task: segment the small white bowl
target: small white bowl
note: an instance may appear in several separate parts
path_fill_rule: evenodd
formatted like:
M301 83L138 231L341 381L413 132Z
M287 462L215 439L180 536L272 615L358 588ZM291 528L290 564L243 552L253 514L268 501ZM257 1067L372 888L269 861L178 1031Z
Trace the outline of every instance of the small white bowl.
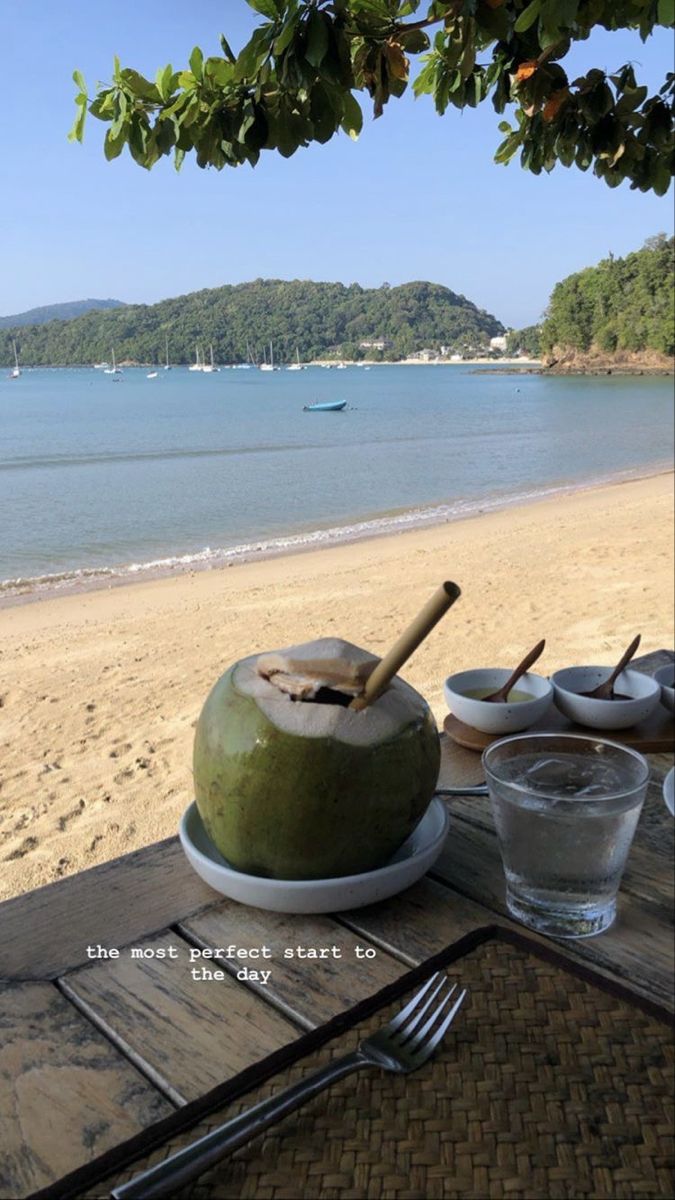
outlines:
M219 853L208 838L195 803L191 803L182 816L179 828L180 841L188 860L199 876L217 892L243 904L271 911L294 914L311 914L328 913L361 907L391 897L412 885L428 871L443 849L449 825L448 810L440 799L434 798L416 829L383 867L362 874L318 880L279 880L242 873L231 866Z
M530 727L543 716L551 705L553 698L553 690L549 681L542 676L527 673L517 682L516 691L527 692L533 699L511 703L494 703L468 696L467 691L489 688L493 693L506 683L512 671L508 669L487 668L468 670L447 677L444 686L445 698L452 713L463 723L473 728L489 734L503 734L522 731Z
M673 680L675 676L675 663L660 668L655 672L653 678L661 686L661 703L672 712L675 711L675 688L673 685Z
M656 708L659 703L661 688L655 680L638 671L627 669L617 678L614 688L615 692L622 693L631 698L624 700L604 700L581 695L580 693L590 691L609 678L612 668L605 666L566 667L551 676L557 707L563 714L576 723L593 729L614 730L628 728L646 719Z

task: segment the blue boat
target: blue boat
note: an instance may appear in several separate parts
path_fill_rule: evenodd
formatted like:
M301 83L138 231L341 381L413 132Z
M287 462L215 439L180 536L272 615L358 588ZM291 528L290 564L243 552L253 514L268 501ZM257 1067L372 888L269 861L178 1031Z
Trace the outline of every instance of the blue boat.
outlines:
M310 405L305 405L302 411L311 412L318 412L341 411L346 407L346 400L344 401L322 402L316 402Z

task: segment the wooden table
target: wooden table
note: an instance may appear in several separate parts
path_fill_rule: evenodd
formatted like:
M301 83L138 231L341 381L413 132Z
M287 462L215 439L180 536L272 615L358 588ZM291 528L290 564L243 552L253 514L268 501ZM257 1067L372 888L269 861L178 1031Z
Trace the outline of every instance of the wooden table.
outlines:
M488 801L461 796L450 801L452 821L446 848L429 876L402 895L372 907L325 917L289 917L251 909L220 899L192 873L175 837L0 905L0 1159L0 1196L16 1200L34 1194L64 1197L83 1194L91 1183L93 1162L161 1120L194 1105L207 1090L235 1077L245 1080L255 1064L399 978L412 967L471 932L494 924L511 925L505 910L503 876ZM650 755L654 774L622 884L617 922L602 937L555 945L564 955L673 1010L673 823L663 803L661 785L672 755ZM481 779L480 758L443 739L442 786L472 785ZM232 946L242 950L268 946L274 961L248 959L188 962L194 949ZM647 674L675 656L664 650L638 661ZM323 958L283 957L284 948L324 948ZM236 979L237 969L259 970L271 968L269 981ZM190 971L223 968L223 979L195 981ZM120 950L119 958L89 958L86 947Z

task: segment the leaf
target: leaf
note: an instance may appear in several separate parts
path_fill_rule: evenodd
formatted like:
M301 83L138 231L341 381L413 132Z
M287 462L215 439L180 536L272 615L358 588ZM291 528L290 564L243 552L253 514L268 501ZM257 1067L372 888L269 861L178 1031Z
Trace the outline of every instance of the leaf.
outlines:
M516 82L521 82L530 78L538 69L539 64L538 64L537 60L530 60L520 64L517 69L515 76Z
M329 45L329 35L327 26L323 15L315 10L311 10L307 24L307 36L304 57L310 64L316 68L320 66L327 53Z
M81 93L86 94L87 90L85 81L83 76L81 72L76 69L73 73L72 77L74 81L78 87Z
M227 40L222 33L219 38L222 51L228 61L233 64L236 62L236 58Z
M387 42L384 48L384 53L386 56L389 72L392 78L401 81L407 81L409 74L409 61L400 46L397 42Z
M532 0L521 13L514 25L514 32L519 33L527 31L536 21L541 9L541 0Z
M675 22L675 0L658 0L657 19L659 24L666 27L672 27Z
M335 134L337 123L335 109L329 93L323 84L319 83L312 89L310 107L314 138L321 144L325 144Z
M117 135L113 137L111 129L107 131L104 141L104 153L107 160L110 161L116 158L120 155L125 144L127 135L125 126Z
M565 104L569 97L569 92L567 88L563 88L553 92L545 104L542 113L543 118L545 122L550 122L554 120L558 113L561 107Z
M139 98L156 104L161 98L156 86L138 72L130 68L126 68L120 72L121 81L129 91Z
M250 40L241 52L237 60L235 68L235 79L239 81L254 78L271 52L274 39L274 31L271 25L255 30Z
M411 30L410 32L400 35L400 42L404 50L408 53L414 54L421 53L429 49L430 43L428 36L421 30Z
M275 0L247 0L248 5L262 15L267 17L273 21L277 19L279 12Z
M194 48L190 56L189 63L192 73L197 80L201 82L203 75L203 53L199 47L194 47Z
M346 92L344 98L344 115L341 123L341 127L349 136L353 140L357 140L362 129L363 123L363 118L362 111L358 102L351 92Z
M83 138L87 112L86 104L88 98L82 93L77 97L75 102L78 110L72 127L67 136L69 141L75 141L82 142Z
M113 89L108 89L100 93L89 107L89 111L93 116L105 121L109 120L114 116L115 106Z
M234 73L234 66L228 61L218 58L208 58L204 64L203 77L209 82L213 83L218 87L225 88L232 81Z
M275 40L273 48L275 55L280 55L284 52L294 39L300 20L300 12L295 12L284 25L279 37Z

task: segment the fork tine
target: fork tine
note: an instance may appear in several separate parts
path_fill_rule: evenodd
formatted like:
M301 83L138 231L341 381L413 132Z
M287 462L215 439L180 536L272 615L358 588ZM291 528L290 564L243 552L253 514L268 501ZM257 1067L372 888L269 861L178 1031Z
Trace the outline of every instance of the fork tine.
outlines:
M444 1017L442 1022L438 1028L437 1028L428 1042L418 1047L417 1052L422 1056L424 1061L431 1056L444 1036L468 993L467 989L464 988L450 1010Z
M444 976L439 982L420 1010L411 1017L400 1031L398 1037L400 1041L407 1043L432 1003L440 996L434 1008L434 1013L431 1018L432 1022L445 1003L448 998L456 989L456 984L452 985L449 992L441 992L449 986L449 980Z
M456 988L453 987L452 991L445 995L430 1016L421 1029L416 1032L408 1044L408 1048L413 1052L420 1047L445 1011L448 1002L451 998Z
M389 1031L395 1031L413 1011L434 983L440 976L440 972L435 972L424 985L413 997L403 1009L389 1022L387 1027Z

